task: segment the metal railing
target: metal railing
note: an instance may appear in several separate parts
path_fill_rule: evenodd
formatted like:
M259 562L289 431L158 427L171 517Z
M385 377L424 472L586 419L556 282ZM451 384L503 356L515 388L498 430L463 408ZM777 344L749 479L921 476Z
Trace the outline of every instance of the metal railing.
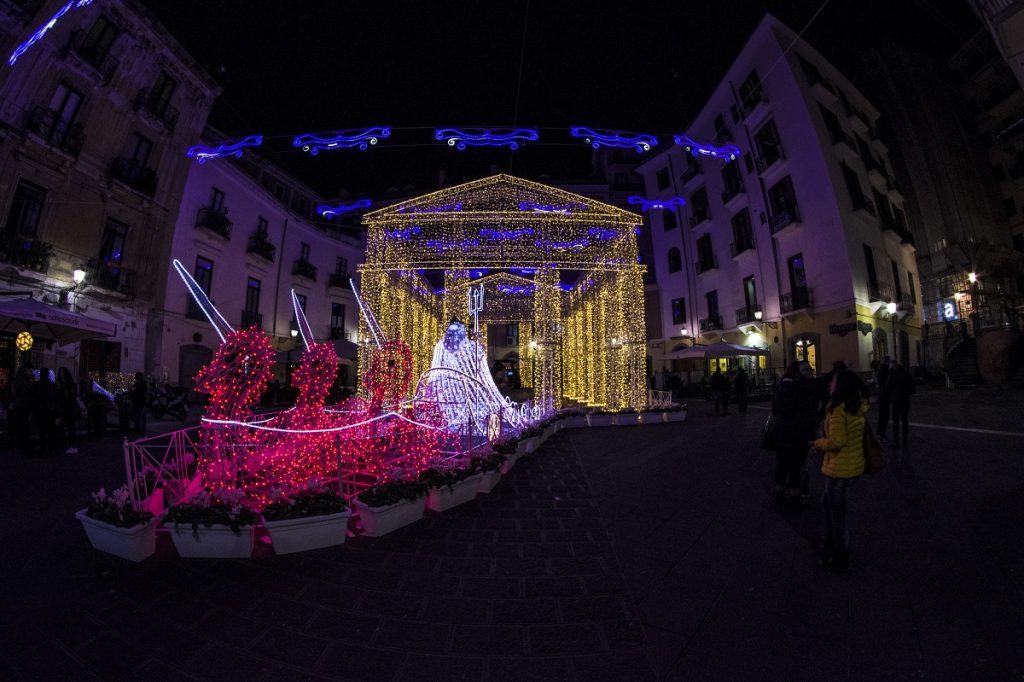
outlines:
M699 320L699 328L701 332L703 332L722 329L722 321L721 316L711 316Z
M886 282L877 282L873 285L869 283L869 299L872 301L882 301L889 302L894 300L893 289L892 285Z
M230 238L232 223L227 216L229 210L225 207L216 208L208 207L201 207L197 213L196 227L205 228L229 240Z
M346 272L333 272L329 274L328 284L327 282L328 287L345 288L349 288L349 284L350 274Z
M689 225L693 227L711 218L711 214L709 208L705 208L699 210L695 209L689 218Z
M26 268L41 273L47 273L52 247L50 243L39 240L31 236L22 235L12 231L4 231L0 236L0 261L21 268Z
M684 184L702 174L702 170L698 162L694 161L688 165L681 175L681 179Z
M120 262L97 259L90 259L87 264L87 276L85 282L90 285L110 291L125 293L131 293L134 289L134 278L135 272L124 267Z
M113 161L109 170L109 177L124 184L140 193L151 197L155 194L157 183L157 176L154 170L145 166L137 160L129 157L118 157Z
M259 329L263 329L263 316L259 312L246 309L241 310L241 327L242 329L253 327Z
M84 136L82 124L62 120L56 111L43 107L37 107L30 113L27 128L30 132L41 138L47 143L57 147L77 157L81 150L84 143Z
M161 123L169 132L173 130L179 117L179 113L178 109L170 105L165 98L160 97L150 88L143 88L139 93L136 99L135 108L148 114Z
M770 233L775 234L791 224L800 223L800 214L798 208L795 206L787 210L783 210L772 213L769 219Z
M304 277L314 281L317 279L317 267L308 261L302 259L298 259L294 262L292 274Z
M258 231L248 238L247 252L255 254L269 261L274 261L276 250L276 246L270 242L266 232Z
M93 69L105 82L109 82L121 63L109 54L109 49L101 52L101 45L94 39L90 39L86 32L81 30L73 33L67 45L65 50L74 54Z
M727 185L721 194L722 203L726 203L735 197L745 192L745 188L742 182L731 185Z
M805 287L798 287L793 289L790 293L780 295L780 307L782 313L787 313L799 310L809 309L814 307L812 289Z
M740 240L735 241L730 244L730 251L732 258L740 254L754 249L753 239L751 237L747 237Z
M758 322L755 313L760 312L760 307L741 307L736 310L736 324L748 324Z
M700 274L719 267L717 256L711 255L710 257L697 260L695 263L695 269L698 274Z

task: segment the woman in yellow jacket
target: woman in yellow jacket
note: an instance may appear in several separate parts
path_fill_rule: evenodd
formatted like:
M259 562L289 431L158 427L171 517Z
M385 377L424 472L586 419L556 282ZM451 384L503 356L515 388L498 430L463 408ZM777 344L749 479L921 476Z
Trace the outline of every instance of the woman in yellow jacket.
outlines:
M864 473L863 437L868 406L863 385L859 378L853 371L843 370L835 374L830 387L831 397L824 424L824 437L814 441L813 446L824 453L822 471L826 477L824 500L826 524L825 558L821 561L824 567L831 570L844 570L848 567L849 545L848 525L846 521L847 491L853 479Z

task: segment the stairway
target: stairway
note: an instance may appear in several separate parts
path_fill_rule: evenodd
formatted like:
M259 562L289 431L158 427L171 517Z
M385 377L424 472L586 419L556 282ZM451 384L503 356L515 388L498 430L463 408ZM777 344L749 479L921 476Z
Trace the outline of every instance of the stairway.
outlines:
M945 365L948 383L952 384L952 387L958 389L975 387L983 383L978 366L976 340L971 336L958 342L947 351Z

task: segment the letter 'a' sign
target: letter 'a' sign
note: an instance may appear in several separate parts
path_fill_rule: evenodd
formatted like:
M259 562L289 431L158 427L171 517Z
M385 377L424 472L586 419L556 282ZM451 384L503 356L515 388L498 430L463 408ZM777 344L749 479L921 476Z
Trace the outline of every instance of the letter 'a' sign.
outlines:
M942 315L943 319L948 321L958 319L957 309L954 301L950 300L943 301L942 310Z

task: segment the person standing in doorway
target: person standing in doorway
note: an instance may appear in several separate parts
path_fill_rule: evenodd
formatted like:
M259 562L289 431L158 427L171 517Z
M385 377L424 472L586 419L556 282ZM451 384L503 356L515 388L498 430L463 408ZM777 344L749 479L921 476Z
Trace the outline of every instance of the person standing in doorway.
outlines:
M893 427L893 445L899 447L902 442L906 447L908 438L909 424L910 397L916 390L914 377L910 374L904 366L894 362L888 378L890 391Z
M739 415L745 415L747 411L748 393L748 386L747 375L742 366L737 369L734 377L733 386L735 390L737 408Z
M136 431L140 437L145 437L147 428L146 417L146 412L148 400L148 382L145 376L142 372L136 372L134 386L131 392L131 396L133 415L133 419Z
M57 387L56 391L58 411L66 434L66 454L77 454L77 420L79 415L78 392L77 385L67 368L61 367L57 374Z
M877 437L884 443L888 443L887 432L891 406L891 387L889 383L889 376L892 362L890 356L885 356L877 368L875 377L878 394L877 405L878 410Z

